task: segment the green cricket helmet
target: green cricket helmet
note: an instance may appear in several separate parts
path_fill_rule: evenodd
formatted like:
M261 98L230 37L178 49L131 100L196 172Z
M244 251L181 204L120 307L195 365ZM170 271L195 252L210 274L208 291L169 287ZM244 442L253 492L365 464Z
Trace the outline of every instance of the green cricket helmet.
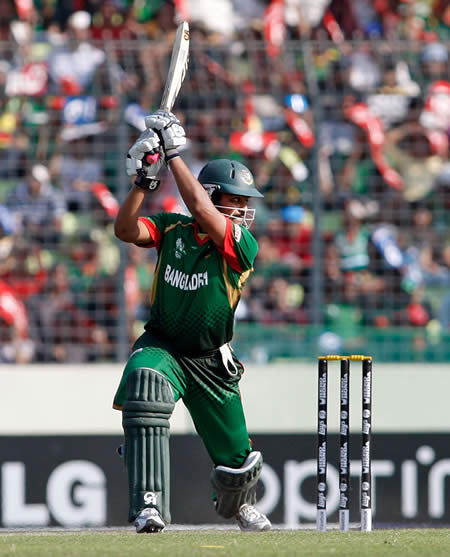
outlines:
M253 176L249 169L244 165L238 161L226 159L218 159L209 162L202 168L198 176L198 180L208 193L215 206L219 209L229 209L229 207L218 205L219 200L222 193L233 194L248 197L262 198L264 196L256 189ZM246 208L241 210L239 215L230 215L232 218L241 220L243 225L248 229L255 218L255 209Z

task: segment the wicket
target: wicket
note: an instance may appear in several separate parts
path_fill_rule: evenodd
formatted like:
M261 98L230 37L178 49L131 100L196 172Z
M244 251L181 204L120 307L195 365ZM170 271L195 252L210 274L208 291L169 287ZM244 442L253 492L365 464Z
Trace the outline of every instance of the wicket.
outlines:
M328 355L318 357L318 409L317 454L317 521L316 526L318 531L327 531L327 430L328 384L328 361L340 361L340 421L339 464L339 527L341 531L349 531L349 490L350 468L349 449L350 417L350 361L362 361L362 437L360 510L361 508L361 531L372 531L371 440L372 414L372 360L371 356L357 355L342 356L336 355Z

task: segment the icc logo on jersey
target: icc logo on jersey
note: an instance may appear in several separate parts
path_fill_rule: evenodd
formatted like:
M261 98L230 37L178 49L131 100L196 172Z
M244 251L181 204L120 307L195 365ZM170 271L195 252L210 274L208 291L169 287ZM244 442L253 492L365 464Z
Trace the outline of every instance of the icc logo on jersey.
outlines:
M181 259L182 256L186 254L185 250L185 246L183 240L180 238L179 237L176 241L175 250L175 256L177 259Z

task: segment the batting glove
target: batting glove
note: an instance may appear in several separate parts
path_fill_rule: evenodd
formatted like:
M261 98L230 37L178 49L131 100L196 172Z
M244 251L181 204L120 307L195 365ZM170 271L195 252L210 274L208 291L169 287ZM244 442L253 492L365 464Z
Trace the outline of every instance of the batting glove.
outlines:
M137 186L150 191L155 190L160 186L160 180L155 179L161 169L165 164L165 157L158 135L152 130L149 129L144 131L131 148L128 153L126 161L126 171L129 176L137 175L135 182Z
M169 161L179 155L178 148L186 144L186 133L177 117L173 113L160 109L145 118L145 124L147 128L157 131L160 135L166 156L166 161Z

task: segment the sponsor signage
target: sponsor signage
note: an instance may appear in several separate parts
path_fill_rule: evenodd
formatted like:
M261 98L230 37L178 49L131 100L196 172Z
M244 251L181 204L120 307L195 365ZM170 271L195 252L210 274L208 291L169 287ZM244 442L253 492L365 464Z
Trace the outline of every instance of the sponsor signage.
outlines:
M127 524L127 485L124 464L117 451L123 440L121 436L9 436L0 438L0 523L1 527L50 526L80 527L85 526L118 526ZM372 462L374 525L425 523L439 525L450 523L450 448L447 434L422 433L418 434L377 434L373 435ZM254 448L263 452L265 463L261 479L259 507L276 523L292 527L309 524L314 528L315 516L316 436L312 434L260 434L252 436ZM211 500L210 476L212 465L199 438L194 435L173 435L171 439L171 484L172 518L174 523L194 524L227 522L216 515ZM359 486L361 470L361 437L355 434L350 437L350 522L359 522ZM327 502L330 522L336 522L339 499L338 472L339 435L329 435L328 492Z

